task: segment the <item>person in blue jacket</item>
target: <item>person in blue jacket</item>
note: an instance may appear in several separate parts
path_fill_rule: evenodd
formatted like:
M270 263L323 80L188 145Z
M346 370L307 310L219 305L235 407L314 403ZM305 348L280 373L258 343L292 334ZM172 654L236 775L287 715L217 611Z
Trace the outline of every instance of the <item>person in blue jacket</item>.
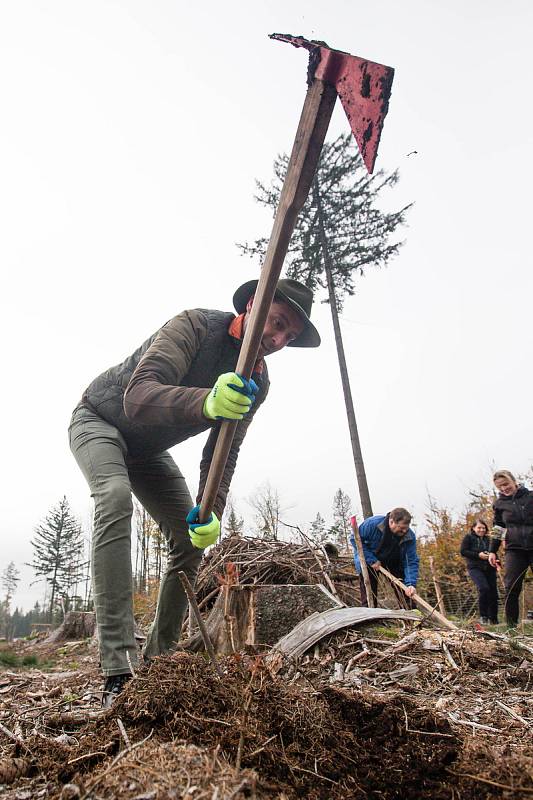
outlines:
M410 528L411 515L405 508L397 507L384 516L378 515L367 518L359 527L365 558L367 563L374 603L377 607L378 581L379 567L383 566L394 575L402 580L406 587L405 593L408 599L415 593L419 567L419 558L417 553L415 532ZM361 605L367 607L368 600L354 536L352 534L351 543L354 549L354 561L360 579ZM397 595L401 605L405 605L404 599L397 590Z

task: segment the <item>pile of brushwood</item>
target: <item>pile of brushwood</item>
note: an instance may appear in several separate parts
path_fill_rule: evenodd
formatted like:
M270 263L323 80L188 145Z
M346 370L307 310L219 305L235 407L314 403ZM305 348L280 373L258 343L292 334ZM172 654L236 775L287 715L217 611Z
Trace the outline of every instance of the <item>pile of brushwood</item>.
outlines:
M218 671L205 654L179 651L142 666L109 711L98 708L102 686L95 639L64 642L22 641L0 651L0 794L3 800L124 798L128 800L242 800L246 798L333 800L477 799L533 797L533 636L519 635L513 638L479 630L438 631L422 618L360 624L325 636L295 661L274 651L258 654L253 647L217 659ZM198 597L206 615L224 582L283 584L323 583L349 603L355 584L351 559L332 556L308 544L292 545L232 537L213 550L205 560L198 581Z
M233 567L241 584L252 584L295 585L320 583L330 589L334 586L337 595L348 605L357 605L359 600L358 583L354 569L352 553L328 552L326 548L316 546L305 538L302 544L263 540L256 537L231 536L223 539L219 545L211 550L203 561L196 585L197 598L201 608L207 608L213 603L221 584L226 578L229 564Z

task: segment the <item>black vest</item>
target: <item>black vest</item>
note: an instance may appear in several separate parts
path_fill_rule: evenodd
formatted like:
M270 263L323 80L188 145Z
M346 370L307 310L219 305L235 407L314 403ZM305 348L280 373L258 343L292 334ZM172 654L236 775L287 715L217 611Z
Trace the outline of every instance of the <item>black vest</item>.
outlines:
M120 431L127 445L129 455L133 457L145 456L164 451L177 444L212 427L212 423L207 419L201 423L179 422L172 426L145 425L133 422L126 417L123 407L123 397L131 377L141 358L157 336L158 330L123 362L109 369L96 378L84 392L81 405L88 407ZM207 321L207 333L193 359L188 372L181 380L180 385L192 387L212 387L220 374L235 370L241 346L228 333L228 329L235 315L228 312L202 309ZM268 386L266 367L258 400Z

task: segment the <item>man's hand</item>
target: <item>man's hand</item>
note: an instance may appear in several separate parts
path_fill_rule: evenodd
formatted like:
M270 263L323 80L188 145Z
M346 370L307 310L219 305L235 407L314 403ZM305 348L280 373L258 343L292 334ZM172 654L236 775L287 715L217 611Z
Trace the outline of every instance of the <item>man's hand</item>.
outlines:
M189 534L193 546L199 549L203 549L215 543L220 533L220 523L213 511L206 522L200 523L199 518L200 506L196 505L187 515L186 520L189 526Z
M488 559L489 563L492 567L496 568L497 564L497 555L494 553L489 553L488 555Z
M489 553L485 551L481 551L479 554L479 558L484 560L488 560L489 558Z
M208 419L218 419L241 420L250 409L258 390L257 384L251 379L249 381L234 372L230 372L219 376L214 386L204 401L203 412Z
M381 562L379 561L377 561L369 565L372 569L377 570L379 570L381 566Z
M413 586L406 586L405 590L404 591L406 596L410 598L415 594L416 590L417 589Z

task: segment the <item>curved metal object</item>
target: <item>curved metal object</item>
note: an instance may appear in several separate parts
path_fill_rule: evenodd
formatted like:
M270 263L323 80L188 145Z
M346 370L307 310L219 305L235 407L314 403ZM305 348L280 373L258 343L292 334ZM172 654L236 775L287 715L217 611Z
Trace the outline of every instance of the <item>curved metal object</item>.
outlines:
M419 621L420 615L410 611L360 607L346 607L338 609L329 609L320 613L314 613L305 619L272 647L272 656L275 657L276 651L290 658L298 657L324 637L342 628L383 619L397 619Z
M308 75L308 84L316 79L322 80L334 86L344 108L364 162L369 173L373 172L384 120L387 113L394 72L393 68L328 47L324 42L311 41L299 36L274 33L269 38L307 49L310 53Z

